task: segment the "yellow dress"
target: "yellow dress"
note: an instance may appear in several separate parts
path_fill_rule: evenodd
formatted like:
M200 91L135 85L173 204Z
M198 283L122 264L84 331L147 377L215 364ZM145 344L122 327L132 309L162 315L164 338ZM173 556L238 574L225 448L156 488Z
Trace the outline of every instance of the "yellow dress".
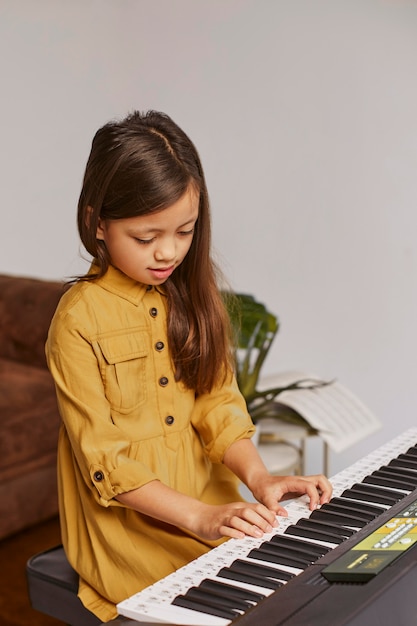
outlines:
M62 538L68 559L80 576L79 595L84 605L104 622L116 617L115 604L172 572L220 543L201 540L190 533L133 511L117 501L114 496L139 487L156 478L176 490L208 503L219 504L240 500L236 479L222 463L225 451L236 440L253 436L254 428L234 378L222 387L197 398L194 393L175 381L166 335L166 298L162 288L149 287L134 281L111 266L104 277L92 283L76 283L61 299L51 325L46 348L49 367L55 381L62 422L58 447L58 482Z

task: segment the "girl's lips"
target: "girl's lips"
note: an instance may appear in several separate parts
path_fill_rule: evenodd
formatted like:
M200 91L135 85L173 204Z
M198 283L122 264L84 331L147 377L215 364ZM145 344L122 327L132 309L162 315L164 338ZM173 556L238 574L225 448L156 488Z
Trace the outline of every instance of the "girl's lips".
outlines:
M149 270L153 275L156 278L161 279L165 279L169 277L175 269L175 265L172 265L171 267L158 269L153 268L149 268Z

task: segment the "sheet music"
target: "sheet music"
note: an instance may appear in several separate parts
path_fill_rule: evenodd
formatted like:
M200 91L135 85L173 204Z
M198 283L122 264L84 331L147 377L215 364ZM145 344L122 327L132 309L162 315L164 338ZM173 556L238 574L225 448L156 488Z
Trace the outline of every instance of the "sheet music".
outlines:
M277 396L276 400L298 412L313 428L317 430L320 436L334 452L341 452L370 435L381 428L381 422L359 398L342 384L336 380L327 385L307 388L316 381L323 381L320 377L299 371L289 371L272 376L262 378L259 382L258 388L260 391L276 387L285 387L299 381L306 381L301 388L282 392Z

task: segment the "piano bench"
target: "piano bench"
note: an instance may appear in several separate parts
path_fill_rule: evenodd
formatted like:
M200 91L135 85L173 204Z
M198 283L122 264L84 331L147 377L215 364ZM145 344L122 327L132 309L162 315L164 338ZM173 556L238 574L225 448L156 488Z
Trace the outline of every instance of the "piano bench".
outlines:
M29 598L33 608L57 619L70 626L99 626L103 622L84 607L77 595L78 589L78 576L69 563L66 557L62 546L58 546L33 556L27 561L26 572L28 586Z

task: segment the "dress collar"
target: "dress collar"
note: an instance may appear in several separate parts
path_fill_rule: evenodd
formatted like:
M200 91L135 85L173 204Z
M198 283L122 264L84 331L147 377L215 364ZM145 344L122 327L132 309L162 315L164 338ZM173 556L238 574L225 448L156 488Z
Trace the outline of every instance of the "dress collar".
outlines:
M146 293L154 289L164 296L165 294L163 286L149 286L134 280L110 264L105 275L95 281L94 282L103 289L115 294L137 306L142 300ZM97 265L93 262L89 270L89 274L97 271Z

